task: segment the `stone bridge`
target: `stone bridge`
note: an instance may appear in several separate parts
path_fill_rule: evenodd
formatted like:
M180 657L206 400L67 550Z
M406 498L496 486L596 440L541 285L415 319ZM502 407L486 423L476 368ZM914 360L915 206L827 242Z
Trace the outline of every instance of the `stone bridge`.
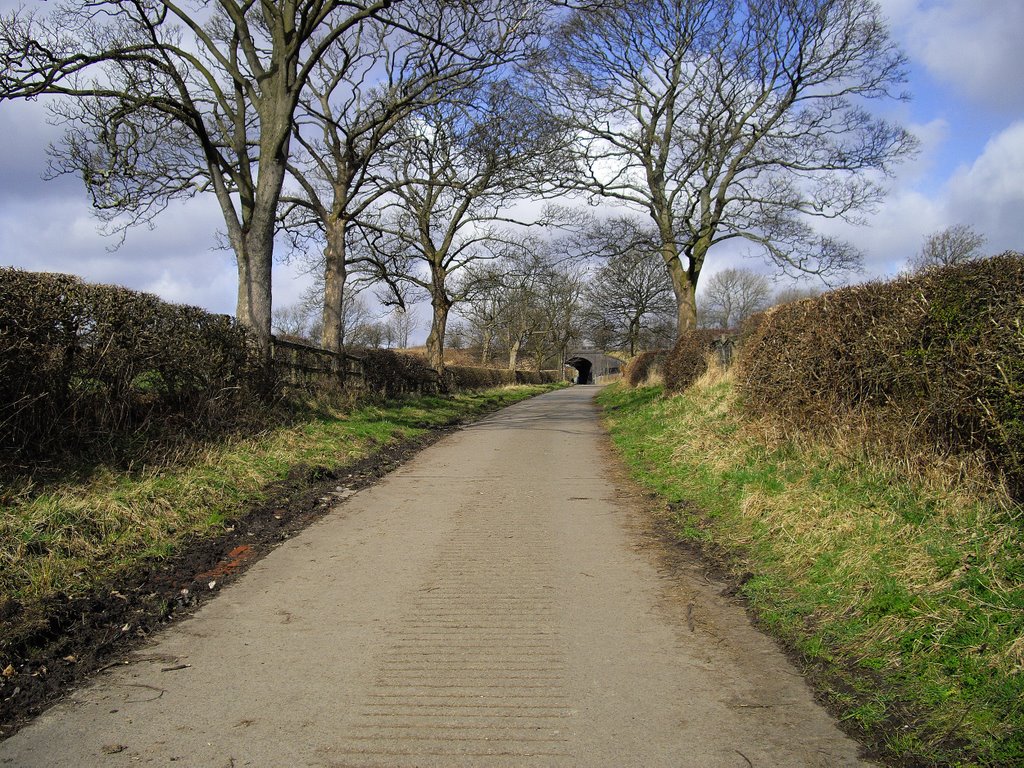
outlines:
M575 382L579 384L592 384L601 377L620 373L624 363L619 359L606 354L602 351L597 349L576 349L566 354L565 365L576 370Z

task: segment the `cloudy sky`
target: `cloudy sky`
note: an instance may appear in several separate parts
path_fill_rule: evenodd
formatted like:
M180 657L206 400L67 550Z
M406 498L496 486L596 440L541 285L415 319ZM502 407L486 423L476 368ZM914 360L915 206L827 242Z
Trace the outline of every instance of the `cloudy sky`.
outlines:
M894 34L909 57L911 102L887 105L885 113L911 128L923 143L918 159L901 167L886 202L864 227L831 230L857 243L866 253L866 273L870 276L894 275L920 246L923 236L952 224L970 224L987 237L986 251L1024 250L1024 59L1019 48L1024 40L1024 2L1020 0L880 0ZM80 181L69 177L43 182L47 145L60 137L59 129L47 124L45 106L39 103L2 103L0 115L0 265L77 274L90 281L120 284L219 312L234 312L236 273L231 253L213 249L221 217L212 198L202 198L166 211L153 230L133 229L118 250L115 241L99 234ZM275 272L275 307L294 302L310 280L297 266L280 264ZM19 4L13 0L0 0L0 12ZM721 267L735 257L724 253L713 267Z

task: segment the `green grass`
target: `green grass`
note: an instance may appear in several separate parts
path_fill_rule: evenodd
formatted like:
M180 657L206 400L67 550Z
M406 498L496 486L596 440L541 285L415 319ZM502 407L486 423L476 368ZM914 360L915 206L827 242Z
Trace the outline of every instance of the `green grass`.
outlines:
M865 454L862 446L782 439L769 424L744 421L730 379L711 375L680 396L664 397L660 388L610 387L599 396L613 439L636 478L671 504L681 502L675 521L679 537L712 544L737 572L752 572L742 591L764 626L799 651L846 723L883 748L893 761L962 766L1024 765L1024 515L1020 507L994 492L983 494L931 472L917 477Z
M376 447L421 435L432 428L458 422L549 390L552 386L517 386L458 395L452 398L424 397L388 404L313 410L296 423L243 438L233 438L208 447L188 460L134 472L97 467L87 477L5 489L0 496L0 607L15 600L30 617L45 599L57 594L77 596L147 560L165 558L192 537L216 535L263 497L268 486L285 478L294 466L338 468L366 456Z

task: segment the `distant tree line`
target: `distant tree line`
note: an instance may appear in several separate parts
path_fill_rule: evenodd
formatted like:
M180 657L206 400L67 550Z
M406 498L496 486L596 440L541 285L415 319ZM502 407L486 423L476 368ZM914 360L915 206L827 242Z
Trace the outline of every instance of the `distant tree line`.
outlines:
M835 278L860 263L855 247L817 234L814 219L855 219L882 199L880 180L917 145L903 128L870 115L871 101L900 97L905 65L874 0L598 0L569 4L556 0L310 0L256 3L224 0L185 5L170 0L67 0L32 4L0 16L0 100L46 97L66 136L52 151L51 173L81 175L100 220L113 232L151 221L175 200L210 193L223 213L223 238L239 270L236 315L266 352L274 329L271 274L274 258L302 259L321 277L302 305L302 333L331 351L355 343L398 343L409 335L407 304L424 297L432 306L427 348L432 366L442 368L452 311L459 315L459 334L476 333L484 355L551 357L583 338L632 353L700 323L730 324L756 302L757 285L709 286L707 308L697 313L701 273L719 244L742 239L779 271ZM360 318L355 289L368 285L393 312L391 332ZM557 199L618 206L609 220L541 201ZM294 307L275 320L282 331L297 332Z

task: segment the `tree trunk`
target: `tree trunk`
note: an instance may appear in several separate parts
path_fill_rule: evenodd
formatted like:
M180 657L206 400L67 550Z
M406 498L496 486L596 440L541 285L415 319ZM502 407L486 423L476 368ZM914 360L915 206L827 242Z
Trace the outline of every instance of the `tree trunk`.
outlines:
M695 287L686 281L676 293L678 311L677 320L677 336L697 328L697 316L696 293Z
M428 359L432 368L440 374L444 373L444 342L448 316L451 304L443 298L435 297L432 301L433 312L431 328L426 341Z
M267 127L262 138L258 177L250 205L243 204L240 230L235 247L239 270L238 304L236 318L253 332L262 363L269 367L270 363L272 320L272 267L277 208L284 179L288 144L288 123L275 130Z
M672 284L674 293L677 303L677 336L687 331L697 328L696 283L698 271L684 269L681 260L674 243L664 243L663 248L663 256Z
M238 275L237 282L236 319L238 323L249 327L249 319L250 293L252 288L250 274L250 264L245 250L244 242L231 243L235 254Z
M636 349L640 333L640 317L635 316L629 320L628 335L628 344L629 356L632 358L636 353Z
M243 235L241 243L235 246L239 281L237 298L236 315L238 322L250 329L261 360L268 365L270 361L270 346L272 322L272 274L273 226L253 228Z
M521 337L518 337L511 341L510 340L509 349L509 363L508 370L515 371L517 367L518 358L518 354L522 344Z
M489 361L491 338L491 333L489 329L485 327L482 332L481 365L486 366Z
M328 225L327 244L325 251L324 290L322 317L321 346L325 349L340 353L344 340L344 290L347 277L346 248L346 221L341 219L335 219Z
M687 255L680 254L679 243L673 223L670 209L663 202L652 216L658 228L661 244L661 255L671 280L677 304L677 337L685 332L696 329L697 324L696 287L702 265L710 240L703 237L697 241ZM687 262L685 267L683 261L684 257Z

